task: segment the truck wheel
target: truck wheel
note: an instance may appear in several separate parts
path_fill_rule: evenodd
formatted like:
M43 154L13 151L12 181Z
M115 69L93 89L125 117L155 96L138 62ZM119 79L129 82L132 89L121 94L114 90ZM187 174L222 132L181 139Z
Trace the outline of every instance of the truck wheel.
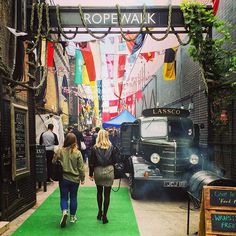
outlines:
M141 197L140 186L139 182L136 180L135 179L133 175L134 174L130 174L129 176L129 180L130 192L132 198L135 199L140 199Z

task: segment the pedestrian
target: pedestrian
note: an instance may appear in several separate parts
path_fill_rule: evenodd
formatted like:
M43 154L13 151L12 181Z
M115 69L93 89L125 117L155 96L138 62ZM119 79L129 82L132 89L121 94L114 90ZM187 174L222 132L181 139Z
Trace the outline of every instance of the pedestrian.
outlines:
M118 147L119 147L119 135L117 129L113 128L114 129L109 129L108 133L109 131L109 139L113 146Z
M84 132L84 137L83 135L84 139L84 142L86 146L86 148L84 157L84 161L86 164L86 159L88 159L91 154L92 142L92 138L93 138L91 134L89 129L86 129Z
M53 132L54 125L52 124L48 124L48 130L45 132L41 133L39 142L41 146L42 145L45 145L47 162L47 182L53 182L52 178L51 180L52 166L52 158L53 160L55 146L59 144L57 135Z
M83 158L84 159L85 154L85 150L82 150L81 146L81 142L84 142L84 140L82 132L78 130L78 125L76 122L73 126L73 130L72 131L75 135L77 139L77 145L79 150L81 151Z
M112 145L108 137L108 131L101 129L98 133L97 140L96 138L96 143L92 149L91 155L89 159L89 176L90 180L94 180L97 188L97 198L98 210L97 219L102 220L104 224L108 223L107 214L109 206L110 201L110 197L111 187L113 185L114 177L114 165L116 162L116 150ZM103 209L102 207L103 204Z
M64 138L65 138L67 134L73 131L73 127L72 126L68 126L65 130L64 134Z
M95 145L97 136L99 131L100 131L100 127L96 127L95 130L95 131L92 136L92 146L94 146Z
M53 160L54 163L57 160L61 161L63 169L63 179L59 181L60 195L60 204L62 213L62 217L60 223L60 225L62 228L66 226L68 215L68 201L70 201L70 222L75 223L77 219L76 215L77 207L77 195L80 182L83 186L85 178L85 173L82 154L77 147L77 141L76 136L72 133L68 133L65 139L63 147L58 150Z

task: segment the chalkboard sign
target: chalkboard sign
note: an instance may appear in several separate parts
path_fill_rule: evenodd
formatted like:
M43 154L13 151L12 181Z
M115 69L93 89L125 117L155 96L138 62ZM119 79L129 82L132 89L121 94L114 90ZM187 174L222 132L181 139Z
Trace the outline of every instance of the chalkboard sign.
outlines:
M225 210L227 210L232 211L232 210L236 211L236 188L232 187L218 186L204 186L204 193L205 205L205 209Z
M12 141L11 139L12 147L13 160L12 165L12 175L13 179L23 174L28 174L30 170L29 159L29 151L28 118L28 111L27 107L12 103L11 106L11 133Z
M35 158L36 177L36 181L41 182L42 182L46 181L47 177L47 166L46 153L45 146L43 145L36 145L35 150L36 153Z
M227 214L229 213L224 214L220 213L215 213L217 214L211 214L211 217L212 231L225 232L235 232L236 234L236 213L234 214Z
M236 190L221 190L211 189L210 192L210 205L213 206L226 206L235 207L236 210Z
M16 170L22 169L27 167L27 163L26 146L26 131L25 127L26 119L26 114L18 110L15 110L15 141L16 163Z
M199 227L200 236L205 235L232 235L236 235L236 187L216 186L203 186L203 203L201 211L203 213L205 225L200 217L200 229Z

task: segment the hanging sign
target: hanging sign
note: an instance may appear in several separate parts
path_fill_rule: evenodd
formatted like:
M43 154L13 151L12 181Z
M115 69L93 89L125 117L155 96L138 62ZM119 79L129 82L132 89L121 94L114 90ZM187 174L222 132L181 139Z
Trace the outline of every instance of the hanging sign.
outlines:
M119 27L118 16L118 12L116 7L82 7L84 21L86 25L90 28ZM144 23L144 27L168 27L169 6L163 7L152 7L148 6L146 9L146 15ZM143 7L131 7L127 8L123 7L120 7L120 18L122 27L140 27L143 21ZM61 25L63 28L84 27L79 13L79 8L77 7L60 6L60 11ZM184 21L182 12L178 6L172 6L172 21L171 25L175 27L184 27ZM51 27L56 27L58 26L56 10L56 6L50 6L50 19Z

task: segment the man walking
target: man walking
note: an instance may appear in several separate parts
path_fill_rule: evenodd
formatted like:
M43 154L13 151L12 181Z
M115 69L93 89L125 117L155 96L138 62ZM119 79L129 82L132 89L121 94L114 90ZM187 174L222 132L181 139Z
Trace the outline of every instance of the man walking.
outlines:
M75 135L77 139L77 144L80 151L81 151L81 142L84 142L84 140L82 132L81 133L78 129L78 125L76 122L73 126L73 130L72 131Z
M52 168L52 161L54 154L54 146L59 144L57 135L54 133L53 132L54 125L52 124L48 124L48 130L40 135L40 139L39 141L40 145L45 145L46 150L47 166L47 182L53 182L51 178Z

